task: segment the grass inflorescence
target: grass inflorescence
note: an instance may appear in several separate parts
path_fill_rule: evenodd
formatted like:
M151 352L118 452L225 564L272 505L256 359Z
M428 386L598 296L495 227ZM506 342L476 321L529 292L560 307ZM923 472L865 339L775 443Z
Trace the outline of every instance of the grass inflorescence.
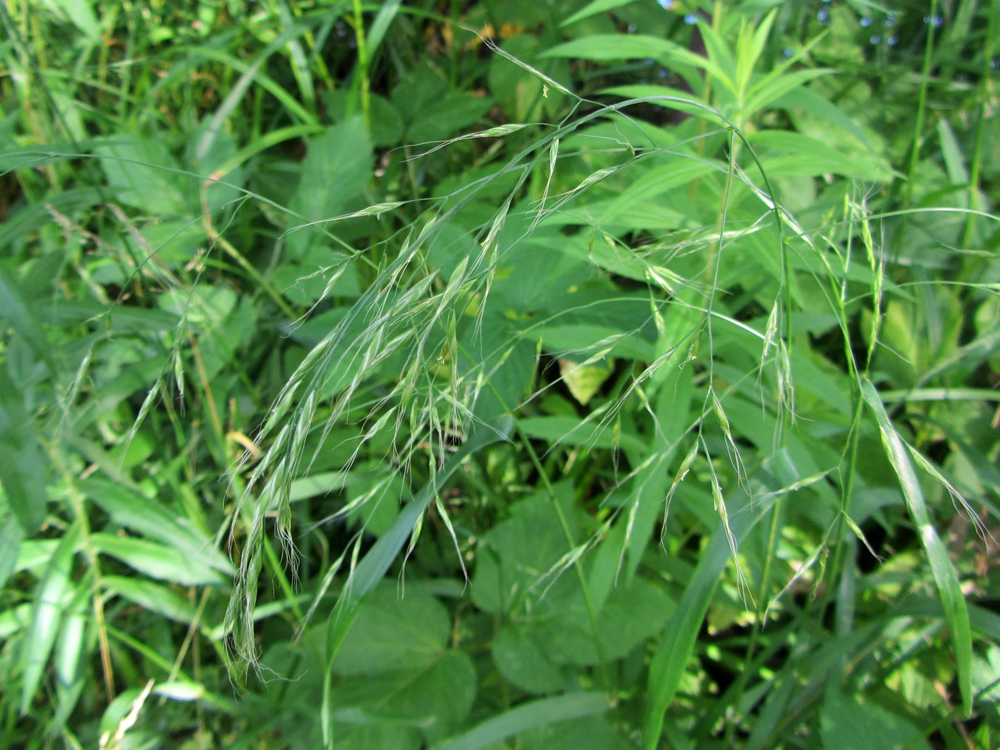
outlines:
M1000 647L996 575L1000 267L996 259L996 3L965 2L889 10L853 4L782 5L622 2L376 4L328 2L110 4L94 1L0 6L4 31L0 225L0 638L0 747L71 747L602 748L775 747L988 747L996 740Z

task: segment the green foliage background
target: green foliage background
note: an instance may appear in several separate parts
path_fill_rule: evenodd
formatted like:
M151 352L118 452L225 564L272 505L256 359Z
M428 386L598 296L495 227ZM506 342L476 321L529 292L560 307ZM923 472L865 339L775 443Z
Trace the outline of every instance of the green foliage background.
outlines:
M11 0L0 7L0 319L0 748L574 748L992 748L1000 731L1000 582L997 577L1000 338L998 69L1000 2L655 2L651 0L128 2Z

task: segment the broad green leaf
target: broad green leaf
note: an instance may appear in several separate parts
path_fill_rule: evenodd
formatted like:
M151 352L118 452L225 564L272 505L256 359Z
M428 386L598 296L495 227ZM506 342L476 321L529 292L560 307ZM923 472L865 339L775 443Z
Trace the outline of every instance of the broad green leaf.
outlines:
M305 160L301 179L291 204L298 217L290 217L289 229L304 223L333 218L345 213L348 206L362 196L372 175L372 148L362 118L357 116L330 128L322 135L310 139L307 143L308 154ZM303 238L294 242L307 242Z
M849 696L833 693L828 696L820 712L820 732L823 750L865 750L876 747L888 750L922 750L930 747L920 730L905 720L881 707L858 696Z
M333 663L333 671L343 675L369 675L387 672L425 669L439 659L444 651L450 630L449 614L437 600L418 589L402 593L394 584L388 583L371 592L359 609L354 625L345 638L339 654Z
M590 202L577 208L573 203L571 209L556 215L555 219L546 222L547 225L559 223L569 223L575 220L580 224L584 218L586 223L601 227L605 231L617 234L626 229L639 230L668 230L681 228L685 223L685 215L668 207L654 203L625 203L619 197L605 200Z
M57 686L65 688L81 679L80 667L81 659L86 642L86 630L92 605L91 592L82 586L77 591L73 601L65 612L54 656L55 673L57 678Z
M679 156L662 162L652 167L639 176L623 190L620 196L612 200L605 213L613 219L619 210L624 211L631 205L653 201L667 192L676 188L686 186L690 183L714 172L724 173L727 168L724 163L712 159L700 160ZM599 243L594 241L595 250L599 250Z
M706 105L698 95L686 90L652 84L631 84L604 89L601 93L613 95L629 99L637 99L646 100L655 105L700 117L712 117L713 110Z
M599 652L588 617L588 612L575 580L569 578L563 590L552 589L523 616L527 634L535 640L541 650L553 663L584 666L598 664L602 656L606 660L615 660L623 657L645 640L659 633L674 614L674 604L661 588L637 576L628 584L622 582L610 592L597 615L596 626L600 647ZM564 593L572 586L573 590L569 597Z
M193 325L211 328L220 326L233 310L237 302L237 295L232 289L224 285L199 284L190 289L171 289L162 294L158 299L159 308L176 315L183 316Z
M741 25L736 45L735 84L736 91L740 95L747 91L750 79L764 49L776 15L776 9L771 12L755 25ZM700 28L704 31L707 24L701 23Z
M135 135L112 138L95 149L110 186L114 189L117 200L154 216L170 216L183 215L196 207L196 201L192 199L197 193L197 179L182 174L175 160L170 154L162 140L145 138Z
M569 721L550 724L546 726L521 733L518 737L518 745L521 750L627 750L632 746L621 737L604 718L585 717Z
M914 471L906 446L889 417L878 393L871 381L865 378L861 384L862 395L878 426L886 454L897 475L911 517L915 525L932 570L951 635L958 675L958 683L964 715L971 716L973 698L971 680L972 643L968 612L958 575L945 547L932 523L919 481Z
M432 737L440 737L454 730L467 715L474 701L476 690L476 671L469 654L453 651L441 651L436 659L420 668L376 674L361 675L340 685L332 698L338 706L350 706L360 708L372 719L393 721L421 728Z
M492 100L468 94L452 94L428 107L415 118L406 128L405 135L407 141L416 144L446 139L477 122L492 107Z
M414 728L391 723L373 723L371 724L337 724L335 734L335 749L340 750L370 750L375 747L384 750L418 750L423 746L420 733Z
M512 506L509 519L497 524L480 538L476 556L476 565L472 582L472 599L480 608L493 613L516 611L530 594L537 598L547 583L540 580L570 549L575 541L568 540L560 518L547 492L542 490ZM576 521L572 505L572 486L565 482L555 485L556 498L569 525L571 535L576 533ZM532 543L526 546L523 540L531 538Z
M712 77L717 78L722 85L736 96L741 93L737 80L737 62L727 41L709 24L700 18L697 25L705 47L708 59L712 64Z
M493 639L491 649L493 660L502 677L515 686L530 693L546 693L555 692L565 684L565 680L556 664L551 661L543 649L530 635L527 629L522 625L513 622L505 625Z
M395 105L383 96L372 93L369 100L370 118L370 136L372 144L377 147L392 147L399 144L404 135L404 123ZM348 90L343 89L336 91L322 92L321 97L325 104L328 116L335 122L343 120L347 115L352 94Z
M373 55L381 43L389 27L399 11L401 4L401 0L386 0L379 10L368 31L367 40L368 51L369 55Z

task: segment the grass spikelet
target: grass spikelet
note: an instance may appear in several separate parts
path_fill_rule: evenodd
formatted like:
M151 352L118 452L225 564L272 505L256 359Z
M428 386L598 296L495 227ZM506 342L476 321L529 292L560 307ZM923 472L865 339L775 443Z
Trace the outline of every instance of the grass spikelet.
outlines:
M286 415L293 404L295 395L302 383L301 379L287 385L275 403L269 411L267 420L264 425L259 431L257 437L257 443L267 437L280 420Z
M463 554L453 524L445 506L439 497L435 497L435 507L442 521L445 525L446 529L453 544L461 568L463 579L467 586L469 579L468 572L466 568Z
M564 86L536 69L500 48L491 40L480 37L487 46L495 53L512 63L531 73L542 81L548 86L576 100L580 100L580 97Z
M145 398L124 442L118 469L120 473L127 452L150 410L156 401L160 394L162 383L162 379L157 379Z
M676 472L673 480L665 498L660 542L663 547L666 532L670 506L672 499L678 488L690 471L699 453L699 442L695 441L682 461Z
M484 130L459 136L442 142L428 150L412 156L407 157L404 161L408 162L425 157L440 150L456 143L468 140L501 137L505 136L531 126L531 124L525 123L507 123Z
M748 495L752 496L742 458L733 436L729 421L718 397L713 390L711 395L712 403L712 409L722 429L730 459L736 471L740 481Z
M731 528L726 504L717 475L710 459L706 462L709 468L714 508L720 517L729 545L733 563L736 568L738 588L745 601L749 595L752 605L752 598L747 580L740 563L737 540ZM708 454L707 446L703 446L707 456Z

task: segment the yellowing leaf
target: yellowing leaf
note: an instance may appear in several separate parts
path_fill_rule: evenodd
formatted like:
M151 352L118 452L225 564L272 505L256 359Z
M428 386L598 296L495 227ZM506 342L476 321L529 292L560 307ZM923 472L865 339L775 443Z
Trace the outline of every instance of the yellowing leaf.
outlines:
M561 377L578 403L585 405L589 402L612 373L613 369L613 360L608 360L604 363L581 365L567 359L558 359Z

